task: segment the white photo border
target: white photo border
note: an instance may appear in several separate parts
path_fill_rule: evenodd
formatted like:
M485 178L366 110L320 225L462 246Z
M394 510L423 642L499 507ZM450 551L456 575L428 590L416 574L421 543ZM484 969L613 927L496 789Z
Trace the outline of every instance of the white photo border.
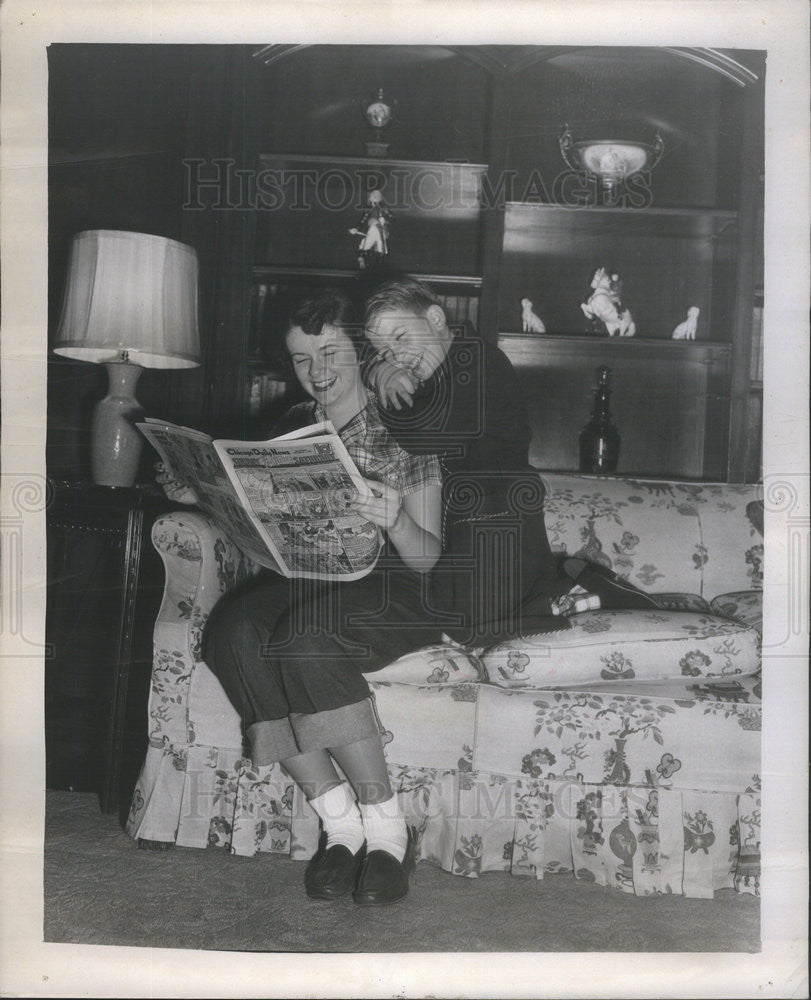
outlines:
M806 968L807 634L784 639L790 601L808 599L808 317L809 255L808 6L800 0L547 0L480 3L467 0L394 0L390 3L241 0L198 0L187 2L136 0L51 0L46 4L8 0L2 6L2 206L0 210L2 253L3 514L10 512L10 493L17 480L30 483L22 559L20 627L15 635L0 634L0 839L3 869L0 920L0 993L9 996L159 996L726 997L807 996ZM44 642L45 580L44 516L34 494L45 487L47 304L47 47L50 42L204 43L331 42L430 44L452 40L456 44L682 45L767 50L764 360L764 490L766 497L766 614L764 703L762 952L758 954L485 954L337 955L252 954L48 944L42 942L42 857L44 805L43 654L29 652ZM798 531L802 571L793 569L788 552Z

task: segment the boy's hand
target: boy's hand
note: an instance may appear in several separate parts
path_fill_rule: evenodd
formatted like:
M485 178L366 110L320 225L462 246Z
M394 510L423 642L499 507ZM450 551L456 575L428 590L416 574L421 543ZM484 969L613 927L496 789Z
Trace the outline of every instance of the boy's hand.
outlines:
M349 508L385 530L390 531L397 522L402 510L402 500L398 491L384 483L368 480L364 480L372 492L372 496L355 496L350 504Z
M420 382L412 372L390 361L382 360L377 363L373 373L373 377L379 398L382 405L400 410L404 404L410 407L413 403L413 396Z
M168 498L174 502L192 505L198 504L198 498L196 492L191 488L173 478L170 474L166 472L163 463L159 461L154 466L156 473L156 481L160 484Z

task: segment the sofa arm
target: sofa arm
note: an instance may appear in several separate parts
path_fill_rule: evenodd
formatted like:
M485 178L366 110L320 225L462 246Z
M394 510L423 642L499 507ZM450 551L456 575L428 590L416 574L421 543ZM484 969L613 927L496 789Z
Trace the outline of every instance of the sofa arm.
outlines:
M220 596L246 577L258 571L259 567L244 555L208 517L195 511L171 513L158 518L152 527L152 541L163 562L165 570L165 588L153 635L153 664L149 705L149 736L151 745L182 744L191 739L187 708L193 674L200 660L202 631L209 614Z
M194 511L170 513L157 519L152 530L152 541L164 564L165 572L165 590L157 621L164 624L200 623L205 620L219 598L244 578L257 572L260 567L241 552L206 515Z

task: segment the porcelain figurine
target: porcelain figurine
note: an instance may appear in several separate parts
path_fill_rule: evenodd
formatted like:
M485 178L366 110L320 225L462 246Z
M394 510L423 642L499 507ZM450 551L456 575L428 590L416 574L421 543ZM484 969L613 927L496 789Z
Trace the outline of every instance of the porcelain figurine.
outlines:
M629 310L623 307L621 300L622 281L617 273L609 274L604 267L600 267L594 273L591 283L592 292L587 301L580 304L584 315L596 324L604 327L609 336L634 337L636 330L635 324Z
M354 227L349 229L349 233L361 237L358 249L358 264L362 270L373 266L381 260L388 252L388 230L391 219L391 215L384 206L382 193L376 189L370 192L367 203L368 207L361 220L360 228Z
M696 334L697 322L700 311L698 307L693 306L688 309L687 318L674 329L672 335L672 339L694 340Z
M545 326L542 320L533 310L533 304L531 300L527 298L521 298L522 316L522 329L524 333L545 333Z

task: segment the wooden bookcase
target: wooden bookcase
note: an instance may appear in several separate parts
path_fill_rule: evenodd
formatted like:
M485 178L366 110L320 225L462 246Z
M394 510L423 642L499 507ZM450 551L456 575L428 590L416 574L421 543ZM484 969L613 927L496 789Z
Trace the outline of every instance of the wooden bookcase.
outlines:
M576 470L578 432L590 413L595 367L607 363L614 371L613 413L621 434L620 473L723 480L726 472L732 321L734 309L737 214L727 209L594 207L574 208L544 204L512 202L505 204L498 305L499 344L520 372L533 430L532 462L543 469ZM623 300L632 312L637 330L633 339L594 335L580 305L590 293L590 279L596 267L603 265L623 278ZM547 327L544 335L522 335L520 299L528 296ZM701 309L696 341L672 341L672 329L685 318L689 305Z
M688 342L635 338L581 337L508 333L499 335L499 345L515 366L525 397L529 420L534 430L529 460L544 470L570 471L578 468L578 434L592 410L595 367L606 363L613 369L612 415L622 434L618 474L696 479L724 480L725 444L728 431L730 345L705 341Z
M257 264L283 265L300 270L355 271L358 239L348 231L358 225L371 190L379 189L393 218L387 264L395 269L419 273L441 283L480 276L479 222L481 176L487 168L482 164L313 156L264 155L260 156L255 247Z
M505 211L498 312L500 332L512 332L521 330L521 297L530 297L549 334L589 334L590 326L579 305L588 298L593 270L603 265L623 279L623 303L629 307L635 320L637 338L669 339L675 326L685 318L689 306L700 307L697 339L730 342L730 318L733 306L736 213L729 210L589 207L580 209L540 204L507 203Z
M448 47L380 50L362 46L270 46L245 71L245 167L259 173L243 231L234 225L232 243L246 263L240 297L233 295L217 324L239 339L239 355L216 342L217 362L244 376L246 405L259 378L277 395L285 389L273 351L274 325L284 300L326 285L354 287L365 278L358 266L358 238L348 232L359 225L370 190L380 188L392 217L387 267L427 279L441 296L452 322L470 321L484 338L500 344L518 367L534 429L533 460L542 468L575 470L577 434L589 415L595 366L605 363L615 369L614 410L623 439L618 473L738 481L752 476L758 404L752 336L762 161L764 54L658 48ZM563 123L600 126L617 113L664 132L666 155L649 176L645 205L606 206L599 196L567 202L558 137ZM594 335L581 311L594 270L603 265L620 274L638 333L627 341ZM379 79L399 95L402 109L390 135L392 159L354 157L364 135L357 94ZM695 342L673 342L670 335L692 305L701 309ZM522 297L529 297L547 332L527 339L520 331ZM237 260L231 252L222 265L236 274Z
M544 469L576 470L577 437L591 410L595 366L606 363L614 369L612 408L622 436L618 473L736 481L755 478L759 411L757 365L762 345L753 342L753 307L758 308L756 258L762 251L762 230L756 225L764 194L757 183L763 164L763 53L742 53L742 64L721 56L697 66L687 50L605 49L596 47L527 54L517 69L494 77L486 190L506 192L485 215L485 247L479 328L486 337L494 335L519 371L533 428L532 462ZM619 115L664 130L666 155L641 185L645 198L621 197L619 205L605 206L595 185L565 173L557 141L563 121L588 130ZM589 296L591 275L601 265L622 276L624 302L634 315L637 336L625 340L594 334L579 305ZM693 305L701 310L695 342L671 341L672 332ZM546 326L544 335L521 334L521 299L527 297ZM526 101L527 93L542 95L534 104Z
M278 360L274 354L276 308L291 298L315 288L332 286L350 289L373 273L361 270L358 263L358 237L348 231L359 224L370 191L380 189L392 218L386 268L410 274L428 282L441 298L452 321L477 323L481 280L481 231L480 190L485 164L273 154L261 154L257 193L257 211L253 241L254 261L250 277L250 325L248 353L252 378L278 372Z

